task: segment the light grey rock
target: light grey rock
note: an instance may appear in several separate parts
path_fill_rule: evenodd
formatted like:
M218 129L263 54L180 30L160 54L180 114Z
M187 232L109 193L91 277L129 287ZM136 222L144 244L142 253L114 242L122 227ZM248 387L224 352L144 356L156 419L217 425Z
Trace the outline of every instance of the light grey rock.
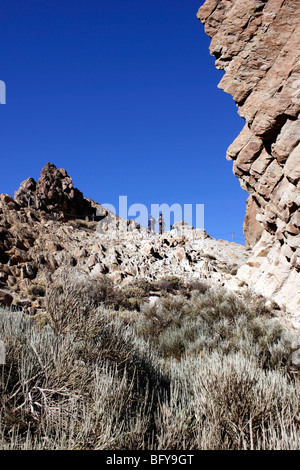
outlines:
M297 368L300 368L300 349L299 349L295 351L294 352L291 357L291 361L293 366Z

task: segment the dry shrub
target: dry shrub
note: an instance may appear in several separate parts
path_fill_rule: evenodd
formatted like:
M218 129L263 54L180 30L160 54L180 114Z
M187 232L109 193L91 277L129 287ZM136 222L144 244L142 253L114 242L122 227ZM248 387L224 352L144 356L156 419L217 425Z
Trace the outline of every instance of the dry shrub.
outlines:
M261 367L266 368L285 367L291 352L289 339L276 319L272 317L260 298L246 292L246 297L242 298L224 289L215 290L210 289L202 293L194 290L190 298L182 296L172 296L166 297L153 305L144 304L141 309L141 314L137 320L135 326L136 334L148 340L154 349L165 358L172 357L179 359L187 355L191 356L206 352L218 351L226 354L241 351L246 355L254 349L256 356L260 359Z
M119 299L125 301L121 289L115 290L110 282L82 283L64 277L47 288L46 301L50 323L45 324L21 313L13 313L0 309L0 337L5 343L7 356L5 366L0 366L0 449L141 449L156 450L231 449L299 449L299 389L294 378L289 376L286 368L291 339L265 311L260 299L245 300L223 291L216 292L211 289L203 293L194 291L190 297L168 295L157 304L142 306L136 325L125 325L121 320ZM127 289L141 297L150 293L153 286L132 285Z
M33 319L22 314L10 314L6 312L1 315L1 335L7 347L7 356L3 374L4 385L1 391L0 423L1 448L84 448L144 448L152 434L154 410L161 394L166 394L168 389L168 379L155 364L154 356L144 342L134 338L128 329L116 317L102 307L96 308L87 288L79 283L66 285L53 285L47 292L47 304L53 329L49 325L41 329L36 326Z
M199 425L195 422L194 404L190 394L187 389L184 379L177 380L175 379L172 383L169 399L159 404L156 416L156 445L157 450L189 450L198 449L195 437L197 433L195 427Z
M162 278L156 282L156 288L167 293L173 293L177 291L183 286L183 282L179 277L175 276L167 276Z
M189 296L195 291L203 294L209 290L211 288L205 282L196 280L192 280L192 281L187 282L182 290L184 295Z
M266 429L272 429L280 437L283 421L287 428L292 423L296 424L296 418L299 411L299 391L295 385L279 371L263 371L254 356L248 359L240 353L227 356L215 354L198 362L198 369L200 373L195 374L192 384L195 407L195 413L207 422L206 429L210 428L211 436L210 440L215 449L253 449L258 447L258 443L262 440Z
M74 219L76 220L71 220L67 222L67 223L75 229L82 229L90 231L96 231L98 224L98 222L96 221L89 221L81 219Z
M157 440L159 449L239 450L248 449L299 449L300 444L299 429L299 387L280 371L262 371L255 357L246 358L240 353L226 356L217 352L207 356L186 359L178 363L172 363L173 377L170 399L163 403L157 415Z
M44 297L46 292L46 288L43 284L39 284L35 283L31 285L30 285L27 290L28 295L36 297Z

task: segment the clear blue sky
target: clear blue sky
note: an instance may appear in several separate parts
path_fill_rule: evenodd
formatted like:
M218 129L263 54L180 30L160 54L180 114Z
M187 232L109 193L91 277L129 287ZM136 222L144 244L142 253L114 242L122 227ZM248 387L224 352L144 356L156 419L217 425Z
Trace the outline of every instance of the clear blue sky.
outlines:
M67 170L74 183L85 195L101 203L111 203L117 207L119 195L128 195L128 204L142 203L148 206L155 203L205 204L205 227L210 235L231 240L231 231L235 232L237 240L243 240L242 229L247 195L232 172L232 163L225 160L226 150L242 129L244 122L237 114L237 109L232 97L217 88L223 73L215 69L214 60L209 53L209 40L196 14L203 0L69 0L3 0L1 7L0 30L0 79L7 84L7 105L0 105L0 156L1 160L0 191L12 195L26 177L39 178L42 167L49 161Z

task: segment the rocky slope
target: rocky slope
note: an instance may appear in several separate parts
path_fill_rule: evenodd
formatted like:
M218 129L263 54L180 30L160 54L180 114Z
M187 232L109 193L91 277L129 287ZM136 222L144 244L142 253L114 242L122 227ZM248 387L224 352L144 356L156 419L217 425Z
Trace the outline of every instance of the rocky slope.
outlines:
M238 107L238 112L246 121L244 128L227 152L227 159L233 160L233 171L240 180L242 188L249 192L244 228L247 244L252 247L252 255L247 262L238 272L238 278L246 281L262 294L272 298L280 305L285 306L298 319L300 315L300 127L299 121L300 101L300 0L207 0L198 12L198 17L205 26L206 33L211 37L210 52L216 59L216 67L226 72L218 86L233 97Z
M221 240L214 240L202 230L197 230L182 223L177 223L174 231L166 232L162 235L152 234L132 221L123 220L105 210L101 205L83 197L82 193L73 187L72 181L65 170L58 169L52 164L47 164L41 173L41 178L36 182L29 177L15 194L15 199L5 194L0 195L0 302L25 307L32 315L44 308L44 295L46 286L66 271L74 277L86 279L94 278L98 279L106 276L118 285L129 283L133 280L139 278L155 280L169 276L179 276L186 280L204 280L210 285L220 286L225 285L233 289L240 289L242 284L235 276L237 268L247 260L248 252L245 246ZM64 210L69 214L80 212L85 212L87 216L82 218L66 216ZM30 205L25 197L31 189ZM91 214L98 219L95 221L91 220ZM41 202L39 207L37 200Z

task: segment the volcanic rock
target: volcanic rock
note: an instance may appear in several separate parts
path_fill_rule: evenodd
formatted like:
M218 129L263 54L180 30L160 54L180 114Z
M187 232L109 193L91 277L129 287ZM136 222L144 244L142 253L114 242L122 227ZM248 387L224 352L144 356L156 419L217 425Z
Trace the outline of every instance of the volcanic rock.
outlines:
M86 199L80 191L73 186L72 178L68 174L65 169L57 169L55 165L48 162L41 172L39 180L36 183L33 178L29 178L22 183L19 189L15 192L14 197L15 201L22 207L30 207L50 213L55 214L60 214L68 218L69 217L83 218L88 217L93 218L96 212L95 208L91 205L90 201Z
M173 230L165 232L161 235L150 233L133 220L122 219L92 200L84 198L81 192L74 189L72 181L65 170L56 168L53 164L49 164L41 171L41 177L36 183L31 177L22 183L15 195L16 201L6 195L0 195L0 287L4 291L3 300L11 305L17 305L33 315L45 310L45 295L48 285L56 282L66 275L73 280L89 281L107 279L119 286L126 285L136 279L153 281L175 276L185 281L204 281L215 287L225 287L238 293L248 288L248 283L237 277L238 268L245 265L260 275L261 264L269 262L267 258L274 245L271 232L262 233L259 243L255 245L254 261L249 260L249 251L247 246L211 238L204 230L196 229L182 221L175 222ZM277 243L284 245L281 238L287 238L289 242L279 254L285 257L284 264L279 258L274 265L274 269L281 262L284 267L280 272L283 280L292 266L299 270L298 236L296 232L299 222L295 212L289 219L289 233L277 232ZM261 215L259 203L255 201L258 207L248 215L256 218ZM291 296L298 279L294 279L286 295ZM293 193L285 190L282 194L288 202ZM276 195L281 194L279 186Z
M221 240L214 240L203 230L196 229L184 223L177 223L174 230L163 233L163 235L151 234L133 220L124 220L106 210L99 204L89 200L71 197L72 183L65 170L58 170L53 165L48 165L43 169L41 179L36 183L30 178L24 182L16 193L17 202L6 196L0 197L0 285L3 290L2 302L14 303L32 314L44 309L44 297L47 287L66 272L74 279L100 279L106 277L117 284L127 283L136 278L152 280L158 280L167 276L177 276L187 280L208 280L212 285L221 286L229 280L230 288L240 289L240 282L234 274L230 275L231 270L247 260L248 252L245 246ZM57 211L67 208L73 214L81 208L85 208L95 208L99 221L77 219L75 215L70 221L67 217L61 217ZM24 198L29 187L31 192L30 205ZM34 206L38 197L42 203L43 210ZM108 230L102 230L105 223Z
M207 0L200 9L197 16L205 26L206 33L211 37L210 52L216 59L215 66L225 72L218 87L232 95L238 107L238 112L246 121L244 128L227 152L227 160L233 160L233 171L240 180L241 187L249 192L244 228L246 242L254 249L247 263L238 272L238 277L248 283L258 292L275 300L279 305L284 306L298 318L300 311L300 272L297 260L299 255L300 159L300 125L299 121L300 101L300 0Z

